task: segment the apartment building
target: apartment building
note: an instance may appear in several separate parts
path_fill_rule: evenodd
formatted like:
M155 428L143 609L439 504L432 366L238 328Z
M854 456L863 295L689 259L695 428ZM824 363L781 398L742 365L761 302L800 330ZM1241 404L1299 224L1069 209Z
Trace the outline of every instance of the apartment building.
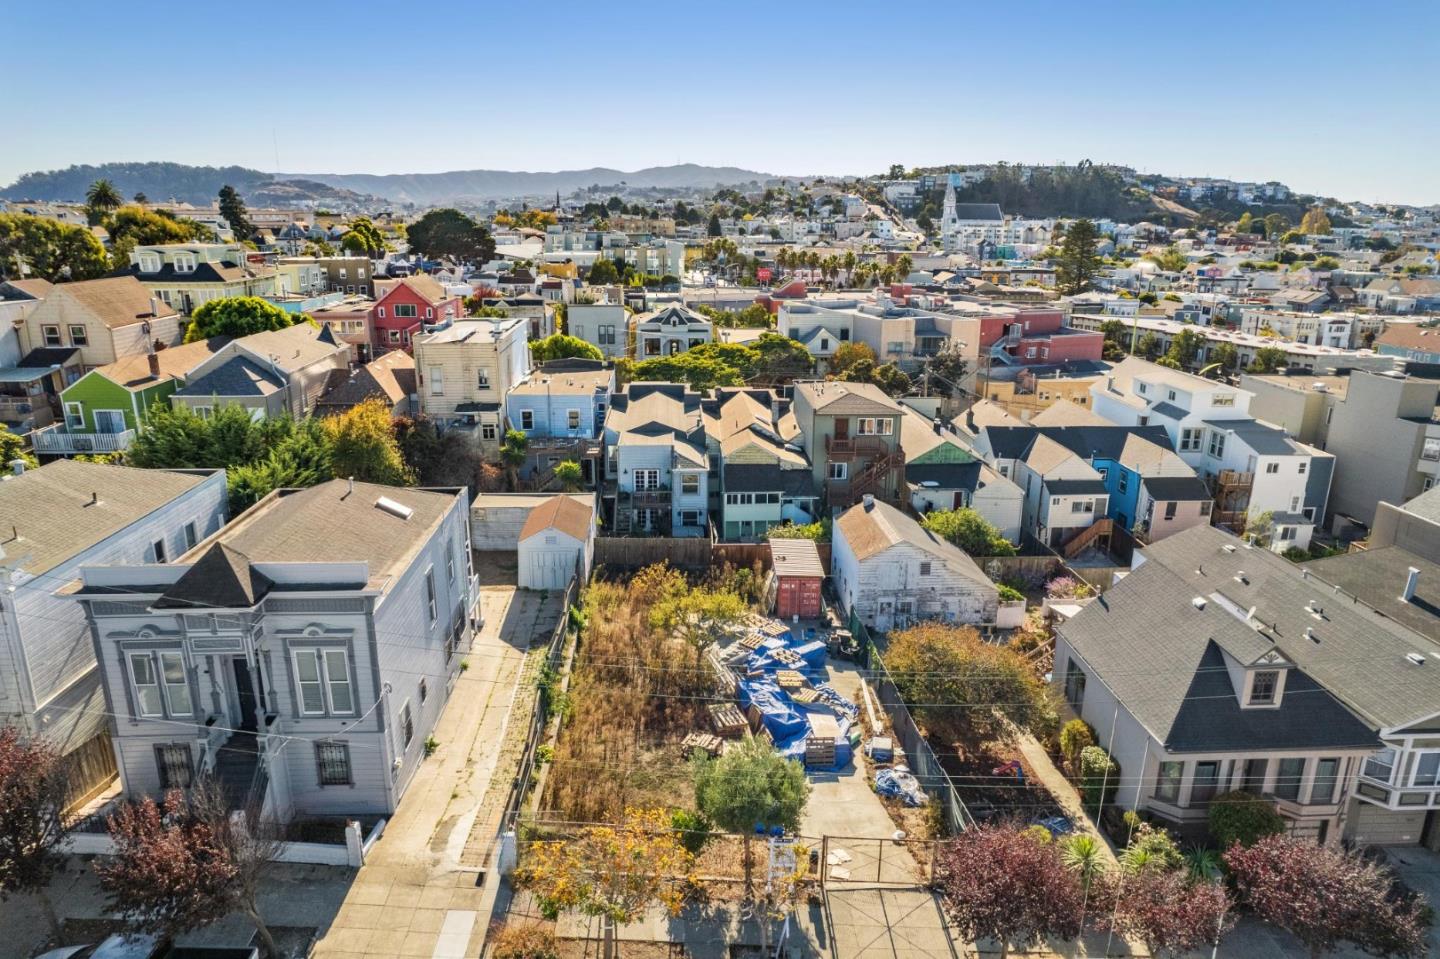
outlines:
M492 453L498 450L504 431L504 401L507 393L529 375L531 364L527 339L528 323L518 318L460 320L413 336L420 412L447 425L472 429L482 450Z

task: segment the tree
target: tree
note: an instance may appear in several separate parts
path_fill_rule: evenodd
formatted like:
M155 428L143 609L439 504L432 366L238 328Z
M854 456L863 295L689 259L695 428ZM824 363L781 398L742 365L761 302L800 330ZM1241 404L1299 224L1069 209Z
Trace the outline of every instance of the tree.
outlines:
M111 266L116 270L124 270L130 266L130 254L135 247L168 243L211 242L215 239L214 231L200 223L137 205L126 205L117 208L104 218L103 224L109 236Z
M868 377L855 377L859 381L870 382L879 387L888 395L894 397L904 396L911 391L912 383L909 375L900 370L898 366L892 362L875 367Z
M404 461L415 478L418 486L449 486L468 485L475 491L484 461L482 452L471 436L460 430L440 430L433 419L423 416L397 419L394 428Z
M239 337L261 332L286 329L293 325L299 315L288 312L264 299L254 296L238 296L209 300L195 309L185 335L185 342L189 343L217 336Z
M256 928L265 957L277 956L274 939L259 912L257 900L263 871L279 845L272 839L241 824L245 817L233 817L221 789L207 781L199 782L188 797L178 790L169 791L160 805L149 797L122 807L106 821L116 848L114 857L94 865L108 897L107 907L127 920L134 930L169 938L214 922L235 911L242 911Z
M580 490L583 485L583 475L580 463L574 460L565 460L556 465L554 471L555 477L565 491L572 492Z
M964 507L957 509L932 511L921 518L924 528L953 543L972 556L1015 555L1015 548L984 516L972 508Z
M748 891L752 888L753 860L751 837L757 827L777 827L793 832L798 828L811 788L801 763L784 758L771 744L748 735L715 759L699 753L693 760L696 805L701 813L723 830L744 835L745 884Z
M1057 286L1063 295L1074 295L1089 290L1101 266L1101 260L1095 249L1098 233L1092 221L1083 217L1070 224L1065 231L1056 262Z
M543 911L552 914L572 910L604 920L607 941L613 938L615 926L636 921L650 904L660 902L673 916L678 914L684 900L683 884L693 865L693 856L685 850L664 809L627 809L621 825L588 825L573 839L530 842L514 873L516 885L531 891L540 901Z
M409 248L427 259L439 260L447 258L463 263L486 263L495 257L495 243L488 230L455 208L444 208L428 212L406 229Z
M69 780L65 760L53 747L39 740L22 741L17 728L0 728L0 901L17 892L38 897L55 942L60 942L62 930L48 891L49 880L63 859L58 850L68 834L63 814L69 793Z
M1181 329L1172 339L1163 359L1170 361L1166 364L1178 369L1188 369L1194 364L1201 348L1205 342L1204 337L1198 332L1188 329Z
M116 186L109 179L100 179L93 182L86 192L86 205L89 223L95 225L99 224L108 212L121 206L124 201Z
M110 266L103 246L89 229L51 219L21 214L0 214L0 274L12 279L32 276L52 281L92 279L103 275Z
M927 622L891 633L884 659L888 671L906 702L930 729L948 743L962 738L978 743L1007 734L1009 724L1024 728L1045 717L1051 707L1048 692L1023 654L1007 647L986 643L972 627Z
M1118 785L1120 770L1118 764L1103 747L1095 744L1081 748L1079 755L1078 772L1080 779L1079 790L1084 801L1085 808L1098 817L1100 809L1112 799Z
M704 392L719 386L740 386L744 384L744 376L740 370L721 359L696 347L680 354L652 358L635 364L633 371L633 380L640 381L682 382L689 384L695 391Z
M666 598L652 607L650 614L651 624L673 635L677 635L691 648L694 658L693 667L698 673L705 668L704 652L724 630L739 623L748 611L748 605L733 591L696 588Z
M813 369L814 357L797 341L773 332L766 332L751 343L750 348L757 355L754 367L756 374L777 378L782 378L808 373Z
M1238 791L1217 796L1211 801L1207 814L1210 834L1220 849L1227 849L1236 843L1249 847L1263 837L1283 833L1286 825L1273 802L1248 792Z
M387 485L404 485L413 481L413 474L406 464L400 450L389 404L378 398L371 398L336 416L325 419L323 424L332 444L331 456L333 473L339 477Z
M347 232L341 237L340 244L345 251L372 258L381 258L386 248L386 243L380 232L369 218L361 216L349 222Z
M560 333L529 342L532 360L537 365L548 361L565 358L580 358L596 360L603 360L603 355L598 347L579 338Z
M255 229L248 217L248 211L245 203L233 186L226 184L219 190L219 212L221 217L227 221L236 240L242 243L254 239Z
M1038 841L1013 825L980 825L938 847L934 864L936 880L947 916L968 940L991 939L999 945L1001 959L1006 959L1011 945L1038 945L1048 937L1071 939L1080 934L1083 894L1076 875L1062 867L1055 845Z
M866 343L859 341L846 341L839 344L830 359L830 370L833 378L842 380L847 378L847 373L858 364L864 361L869 361L872 369L876 359L873 349Z
M586 277L586 282L591 285L612 285L618 283L620 279L619 272L611 260L599 257L590 268Z
M924 371L930 375L925 380L931 393L947 397L955 395L963 389L961 385L969 371L969 362L963 346L957 341L952 339L939 351L926 360Z
M1302 217L1298 232L1305 235L1329 235L1332 231L1332 224L1323 207L1317 204L1309 208Z
M1224 886L1214 882L1193 880L1184 870L1145 869L1135 873L1111 878L1099 904L1109 905L1105 922L1117 934L1145 942L1152 957L1172 956L1177 958L1205 947L1215 946L1234 923L1232 915L1233 903Z
M518 470L524 463L527 456L528 444L528 436L522 431L514 429L506 429L499 451L502 463L505 467L511 490L518 488Z
M1261 918L1291 933L1317 958L1348 942L1373 955L1415 957L1427 955L1426 932L1429 924L1428 909L1422 897L1392 897L1393 878L1390 873L1353 852L1318 844L1309 839L1279 835L1263 837L1251 847L1233 846L1223 856L1243 902Z
M1208 352L1208 359L1210 363L1218 364L1221 372L1237 370L1239 361L1238 349L1232 344L1224 342L1212 345Z
M712 212L707 225L707 235L711 237L721 237L723 233L719 217L717 212Z
M1174 272L1180 272L1188 265L1188 261L1184 254L1176 247L1172 245L1159 252L1150 252L1145 255L1144 259L1154 263L1163 270Z
M1276 347L1261 347L1255 351L1251 361L1246 368L1247 372L1254 374L1268 374L1273 373L1283 366L1287 365L1288 359L1283 349Z

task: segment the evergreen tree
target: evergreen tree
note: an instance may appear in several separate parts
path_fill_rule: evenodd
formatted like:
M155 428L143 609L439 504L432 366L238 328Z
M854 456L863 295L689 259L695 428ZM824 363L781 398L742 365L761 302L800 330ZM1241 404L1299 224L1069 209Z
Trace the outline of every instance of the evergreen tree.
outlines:
M718 213L712 213L709 219L707 227L707 235L711 237L720 237L723 233Z
M244 242L252 239L256 232L248 217L248 213L245 203L233 186L226 183L219 192L219 214L228 222L237 241Z
M1062 295L1074 295L1089 290L1100 266L1100 258L1095 249L1098 234L1093 222L1082 217L1073 223L1065 230L1056 264L1057 284Z

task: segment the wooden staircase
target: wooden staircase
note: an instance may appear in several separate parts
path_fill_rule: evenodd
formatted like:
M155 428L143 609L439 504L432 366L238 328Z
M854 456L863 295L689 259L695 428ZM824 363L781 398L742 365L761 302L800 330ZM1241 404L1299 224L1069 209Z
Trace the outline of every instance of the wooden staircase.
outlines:
M889 473L903 465L903 454L896 452L883 454L870 461L851 481L849 492L852 501L858 501L865 493L874 493L883 486L885 478Z
M1105 549L1109 548L1110 538L1113 534L1115 527L1114 520L1108 517L1098 520L1065 543L1061 551L1063 556L1067 559L1072 559L1103 539Z

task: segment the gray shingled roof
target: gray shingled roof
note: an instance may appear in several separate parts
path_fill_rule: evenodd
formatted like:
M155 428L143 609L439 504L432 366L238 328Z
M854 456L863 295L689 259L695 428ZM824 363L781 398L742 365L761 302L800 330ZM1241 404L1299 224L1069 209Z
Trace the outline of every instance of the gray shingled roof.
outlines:
M120 466L59 460L39 468L0 480L0 544L7 560L32 575L39 575L109 537L204 481L204 474L136 469Z
M1268 550L1244 548L1236 538L1213 527L1195 527L1162 540L1143 551L1149 561L1128 579L1132 579L1153 563L1166 567L1184 583L1178 600L1186 604L1194 596L1220 592L1243 610L1255 606L1257 619L1269 627L1266 635L1234 622L1254 636L1272 636L1276 648L1365 719L1381 728L1400 727L1440 711L1440 646L1348 596L1337 594L1331 585ZM1185 621L1178 612L1172 624L1154 624L1154 635L1181 636L1187 631L1176 628ZM1417 667L1406 659L1411 652L1426 656L1426 664ZM1318 618L1306 610L1311 602L1322 612ZM1307 627L1313 630L1313 639L1305 637ZM1152 598L1160 598L1162 590L1153 590ZM1245 583L1234 578L1243 570ZM1224 550L1225 545L1238 546L1233 552Z
M250 609L261 600L273 584L269 578L252 568L248 557L223 543L216 542L152 605L156 608L184 609L202 607L226 609Z
M284 388L285 382L278 376L246 357L240 356L229 360L175 392L178 397L260 397L270 395Z

